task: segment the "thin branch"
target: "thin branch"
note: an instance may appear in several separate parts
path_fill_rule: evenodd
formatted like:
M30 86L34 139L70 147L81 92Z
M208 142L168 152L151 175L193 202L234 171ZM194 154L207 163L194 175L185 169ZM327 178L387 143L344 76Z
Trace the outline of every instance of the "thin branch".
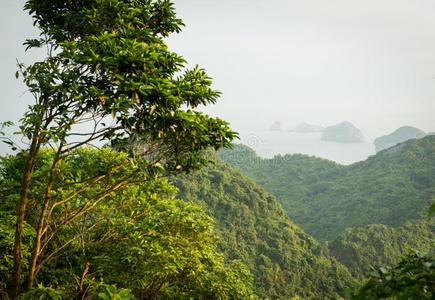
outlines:
M111 131L114 132L119 129L122 129L122 126L117 126L119 127L115 127L106 129L106 131L101 133L101 134L94 136L92 136L84 141L75 143L73 143L69 144L74 146L69 146L68 149L64 150L61 154L69 152L79 147L99 138L104 137L104 135Z
M90 210L112 193L117 190L126 186L129 185L128 180L136 174L138 170L136 170L126 178L120 182L108 189L91 198L79 208L76 209L74 213L70 216L66 215L64 220L62 220L60 224L56 225L49 236L44 240L44 244L41 248L41 252L47 246L49 242L63 226L67 225L82 215Z
M104 178L108 176L109 174L110 173L102 175L98 177L97 177L93 180L87 185L80 189L72 193L64 199L53 204L48 214L47 218L47 222L48 222L55 207L64 203L70 200L79 194L83 192L89 188L90 186Z
M37 274L40 269L43 265L49 261L59 252L67 246L74 241L79 238L79 236L75 236L67 242L61 246L59 247L43 260L37 265L35 274ZM60 256L55 256L57 257L61 256L59 255Z

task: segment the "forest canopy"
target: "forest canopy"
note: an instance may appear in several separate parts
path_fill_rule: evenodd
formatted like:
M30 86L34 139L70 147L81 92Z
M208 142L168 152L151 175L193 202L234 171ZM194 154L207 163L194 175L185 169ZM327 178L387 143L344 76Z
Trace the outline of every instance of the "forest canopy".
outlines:
M12 192L17 198L17 208L14 221L16 225L13 246L13 272L8 284L10 298L17 299L22 289L29 292L34 286L43 264L47 263L48 250L59 237L60 233L111 197L115 192L125 190L140 181L152 183L159 177L185 173L198 169L209 161L202 156L202 151L209 148L218 149L228 145L236 135L223 120L210 117L196 110L197 106L215 103L221 93L211 88L211 80L199 66L188 70L184 58L169 50L163 38L181 31L182 21L176 17L174 6L170 1L85 0L71 1L28 0L24 7L40 31L40 38L25 40L26 50L45 47L47 55L44 59L27 66L20 63L16 76L21 77L34 99L20 121L18 133L27 146L21 148L10 140L6 140L14 149L19 148L16 156L22 159L17 166L23 176ZM115 150L124 153L104 167L93 166L102 173L62 173L68 159L73 159L80 148L106 142ZM36 181L40 171L38 166L44 146L54 150L45 160L43 181ZM83 195L97 190L96 194L81 203ZM74 189L65 194L60 191L65 184ZM25 236L28 224L35 230L30 236ZM59 208L68 214L54 219ZM27 239L31 239L29 254L24 244ZM41 185L35 190L35 182Z
M434 264L431 240L434 236L434 221L426 218L427 208L432 204L428 215L435 214L435 136L409 141L382 151L365 161L346 166L301 154L260 158L248 147L235 144L233 150L226 149L237 135L224 120L201 113L202 106L216 103L220 95L205 70L197 66L190 68L186 60L167 45L168 37L180 33L184 24L176 14L174 4L168 0L27 0L24 7L40 32L40 37L24 41L26 51L45 49L47 56L28 65L18 63L17 79L22 80L33 99L17 125L16 139L4 136L3 127L13 123L1 122L0 138L12 147L9 154L0 159L0 297L7 299L242 299L337 299L352 297L356 299L433 297ZM412 246L428 252L408 251ZM359 279L362 285L352 293L351 289L357 287Z
M251 296L251 277L246 268L236 261L225 264L223 256L215 250L218 240L214 234L212 221L198 205L175 198L175 189L162 178L144 182L138 173L127 189L116 190L88 211L64 226L59 226L65 217L99 194L104 185L135 172L135 165L127 164L102 181L81 193L66 205L58 204L65 198L88 184L87 178L105 174L112 166L125 159L127 155L108 149L79 148L59 165L56 180L57 188L51 199L59 205L53 205L46 222L51 227L58 228L57 234L50 240L44 239L42 245L44 251L37 266L38 284L46 288L51 287L65 299L71 299L94 296L113 285L120 289L127 289L139 299L198 297L215 298L232 298L245 299ZM12 257L14 212L18 198L17 189L22 178L20 168L27 157L20 155L3 157L0 167L1 195L3 200L0 204L0 234L2 238L0 244L0 290L3 294L11 280L10 271L14 266ZM32 200L24 228L23 251L24 260L30 257L42 203L40 196L46 182L50 164L55 154L54 150L39 151L29 195ZM27 273L30 265L25 264L23 271ZM38 288L34 293L46 291Z

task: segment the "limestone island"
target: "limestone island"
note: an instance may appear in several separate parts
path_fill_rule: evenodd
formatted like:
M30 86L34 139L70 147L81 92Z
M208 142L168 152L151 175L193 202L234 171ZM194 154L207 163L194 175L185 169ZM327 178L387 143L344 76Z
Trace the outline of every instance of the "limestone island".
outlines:
M274 131L281 131L282 129L282 123L280 121L276 121L270 126L269 130Z
M374 140L374 144L377 152L378 152L384 149L389 148L399 143L401 143L410 139L419 138L426 136L425 132L417 128L409 126L404 126L399 128L390 134L379 137Z
M334 126L327 127L323 130L321 139L324 141L330 141L342 143L354 143L363 142L364 138L362 132L352 124L349 122L345 121L341 123Z

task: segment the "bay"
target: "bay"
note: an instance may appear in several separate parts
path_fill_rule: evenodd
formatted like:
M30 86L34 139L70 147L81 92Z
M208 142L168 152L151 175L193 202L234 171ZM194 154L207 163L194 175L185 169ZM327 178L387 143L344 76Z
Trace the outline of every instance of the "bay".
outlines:
M336 142L322 141L320 132L308 133L301 133L285 131L277 131L266 130L253 133L241 133L240 142L254 149L260 157L271 158L276 155L280 155L300 153L318 157L334 161L341 164L347 165L367 159L370 156L375 154L375 148L372 140L367 140L360 143L340 143Z

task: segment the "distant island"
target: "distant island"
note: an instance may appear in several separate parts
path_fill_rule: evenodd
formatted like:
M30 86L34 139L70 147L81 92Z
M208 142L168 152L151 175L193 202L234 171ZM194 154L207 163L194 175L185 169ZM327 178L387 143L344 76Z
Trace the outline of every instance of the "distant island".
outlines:
M334 126L330 126L325 128L322 133L322 140L327 141L332 141L342 143L348 143L363 142L364 138L362 132L351 123L347 121L346 121Z
M289 130L291 132L303 133L322 132L324 129L324 127L310 124L303 122L294 128Z
M410 139L419 138L426 136L425 132L417 128L409 126L404 126L399 128L390 134L379 137L374 140L374 144L377 152L378 152L384 149L389 148L399 143L401 143Z
M274 131L281 131L282 129L282 123L280 121L276 121L270 126L269 130Z

